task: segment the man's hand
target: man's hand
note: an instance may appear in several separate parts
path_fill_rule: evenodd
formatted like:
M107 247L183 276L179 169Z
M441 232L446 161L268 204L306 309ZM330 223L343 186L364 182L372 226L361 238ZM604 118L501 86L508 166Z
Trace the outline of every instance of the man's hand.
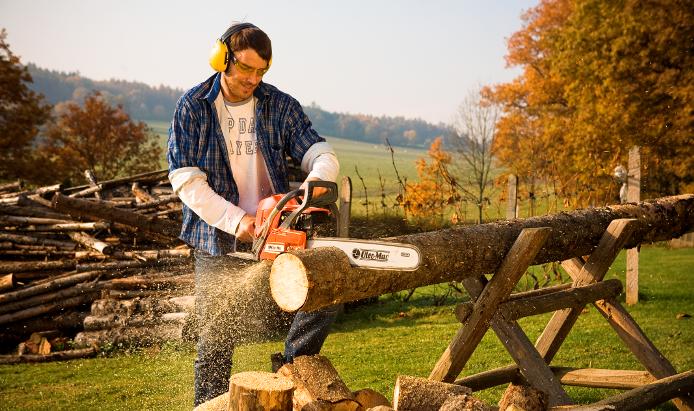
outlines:
M238 240L245 243L251 243L255 238L255 216L250 215L246 214L242 219L237 228L235 235Z
M317 198L325 194L329 191L327 188L321 187L315 187L312 194L312 198ZM308 183L308 182L313 181L322 181L322 180L316 177L310 177L305 180L300 187L301 190L302 188L306 194Z

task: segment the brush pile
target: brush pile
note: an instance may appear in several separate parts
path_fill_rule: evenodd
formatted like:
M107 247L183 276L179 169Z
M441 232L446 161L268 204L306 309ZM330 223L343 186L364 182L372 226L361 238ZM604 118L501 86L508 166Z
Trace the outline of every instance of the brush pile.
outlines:
M190 308L190 301L175 298L192 294L193 284L191 249L177 239L180 229L181 204L168 182L167 169L128 177L98 182L90 171L84 172L90 184L67 188L57 185L24 191L21 181L0 186L0 347L5 351L21 343L42 337L55 342L84 330L86 321L91 331L121 327L135 321L140 327L151 327L161 315L169 321L181 322L182 313ZM95 302L99 308L100 319L87 319ZM120 306L111 313L104 312L106 306ZM97 342L86 337L84 342ZM117 300L131 300L125 304Z

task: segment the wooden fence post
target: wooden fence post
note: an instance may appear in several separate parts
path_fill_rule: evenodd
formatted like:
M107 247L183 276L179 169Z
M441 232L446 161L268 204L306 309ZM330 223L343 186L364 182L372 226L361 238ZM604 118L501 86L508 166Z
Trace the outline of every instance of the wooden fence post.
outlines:
M640 199L640 187L641 179L640 162L640 150L638 146L634 146L629 151L627 182L627 202L639 203ZM626 304L631 305L638 303L638 282L639 260L639 252L638 248L632 248L627 250L626 255Z
M351 214L352 188L351 180L348 176L342 177L339 201L339 213L337 235L339 237L349 237L349 229Z
M511 173L508 178L508 194L506 215L506 219L512 219L517 218L517 176Z

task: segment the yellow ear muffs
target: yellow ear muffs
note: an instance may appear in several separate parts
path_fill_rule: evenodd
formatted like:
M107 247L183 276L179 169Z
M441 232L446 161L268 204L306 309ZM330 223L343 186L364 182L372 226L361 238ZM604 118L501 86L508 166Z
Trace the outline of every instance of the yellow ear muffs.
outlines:
M225 43L221 39L217 39L213 47L210 52L209 59L209 63L213 70L217 72L225 72L227 68L228 62L228 49Z

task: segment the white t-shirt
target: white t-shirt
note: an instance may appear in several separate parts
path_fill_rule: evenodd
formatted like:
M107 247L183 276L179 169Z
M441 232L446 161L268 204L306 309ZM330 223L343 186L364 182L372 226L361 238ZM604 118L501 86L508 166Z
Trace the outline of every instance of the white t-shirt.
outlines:
M234 179L237 185L239 194L239 207L249 214L254 215L260 200L272 195L273 191L266 165L261 151L258 144L255 126L255 112L256 98L252 96L246 100L234 103L225 101L219 92L215 103L225 141L229 157L229 161Z

